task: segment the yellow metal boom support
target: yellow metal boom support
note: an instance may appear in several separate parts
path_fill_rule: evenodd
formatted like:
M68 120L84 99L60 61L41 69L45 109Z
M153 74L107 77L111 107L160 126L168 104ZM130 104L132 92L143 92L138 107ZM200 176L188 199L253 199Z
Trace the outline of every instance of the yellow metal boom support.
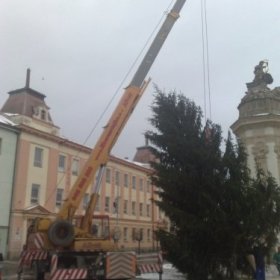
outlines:
M69 194L67 199L64 203L57 216L58 219L71 219L72 218L82 199L84 194L92 182L97 171L101 166L106 164L111 150L128 119L134 108L147 86L148 82L141 87L130 86L127 88L104 130L95 147L92 151L89 158L78 177Z

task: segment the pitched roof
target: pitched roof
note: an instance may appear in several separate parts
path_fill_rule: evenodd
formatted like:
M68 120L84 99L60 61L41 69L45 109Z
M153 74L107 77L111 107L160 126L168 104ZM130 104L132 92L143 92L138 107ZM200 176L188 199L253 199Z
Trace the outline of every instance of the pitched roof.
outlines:
M32 118L37 111L38 111L38 107L44 108L48 114L48 121L52 122L49 112L49 108L46 104L44 100L46 96L43 94L31 88L30 87L30 69L27 69L26 83L25 87L14 90L8 92L9 96L0 111L0 112L5 113L10 113L17 114L25 116Z
M46 96L30 88L26 88L23 88L8 92L9 96L9 97L4 104L0 112L9 113L11 113L23 115L30 117L32 117L34 113L34 109L39 106L46 107L44 108L49 109L44 100L45 97Z

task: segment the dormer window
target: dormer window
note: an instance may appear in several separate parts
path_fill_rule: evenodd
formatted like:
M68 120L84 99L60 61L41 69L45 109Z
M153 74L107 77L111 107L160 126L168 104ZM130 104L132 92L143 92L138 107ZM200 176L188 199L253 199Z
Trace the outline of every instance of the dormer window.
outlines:
M48 108L42 106L38 106L33 108L33 117L37 119L39 119L46 122L51 122L51 120L48 113Z
M41 118L42 120L46 120L46 111L43 109L41 109Z

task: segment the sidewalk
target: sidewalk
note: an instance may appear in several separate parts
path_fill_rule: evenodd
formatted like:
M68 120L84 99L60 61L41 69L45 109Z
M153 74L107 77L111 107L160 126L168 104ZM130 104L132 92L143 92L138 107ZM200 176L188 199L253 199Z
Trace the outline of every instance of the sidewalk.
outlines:
M277 269L275 265L269 265L266 270L266 278L269 279L276 279L274 280L278 279L280 280L280 277Z
M0 267L2 274L2 280L6 280L17 279L17 266L18 262L16 261L4 261L0 263Z
M18 262L16 261L3 261L5 262L0 262L0 269L2 272L2 279L0 280L16 280L17 278L17 268ZM280 280L280 275L279 277L278 272L275 266L272 265L271 267L270 265L266 271L266 279L269 280ZM34 277L27 277L30 275L26 275L25 279L31 279Z

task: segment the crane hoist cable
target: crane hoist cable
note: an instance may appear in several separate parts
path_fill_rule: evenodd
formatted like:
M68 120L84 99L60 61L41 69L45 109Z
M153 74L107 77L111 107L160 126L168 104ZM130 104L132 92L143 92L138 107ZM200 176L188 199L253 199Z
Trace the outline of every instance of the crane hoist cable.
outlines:
M113 101L116 97L123 86L129 75L130 75L136 64L152 39L155 33L156 32L163 21L171 6L172 2L174 2L174 0L171 1L171 2L165 10L163 14L160 19L151 33L148 37L146 41L136 57L132 64L129 68L127 72L124 76L119 85L115 91L113 95L105 107L105 108L95 123L89 134L86 138L82 145L85 145L86 143L92 135L104 116L105 114L108 110Z
M105 107L105 108L97 119L85 140L83 141L82 146L85 146L88 141L95 131L106 113L116 97L123 86L129 75L130 75L136 64L139 60L141 56L153 38L155 33L156 33L169 11L172 5L175 0L172 0L168 6L164 11L160 19L151 33L146 40L146 41L126 73L109 101ZM46 203L55 195L57 187L59 187L64 178L65 174L66 173L64 173L59 180L56 186L56 187L46 200ZM75 155L72 157L78 157L81 151L81 149L79 149Z
M209 57L208 36L208 30L207 15L207 11L206 0L201 0L201 23L202 43L202 47L203 69L203 81L204 101L205 121L206 123L208 113L207 112L207 95L208 97L209 119L211 120L212 116L211 95L210 71L209 61Z

